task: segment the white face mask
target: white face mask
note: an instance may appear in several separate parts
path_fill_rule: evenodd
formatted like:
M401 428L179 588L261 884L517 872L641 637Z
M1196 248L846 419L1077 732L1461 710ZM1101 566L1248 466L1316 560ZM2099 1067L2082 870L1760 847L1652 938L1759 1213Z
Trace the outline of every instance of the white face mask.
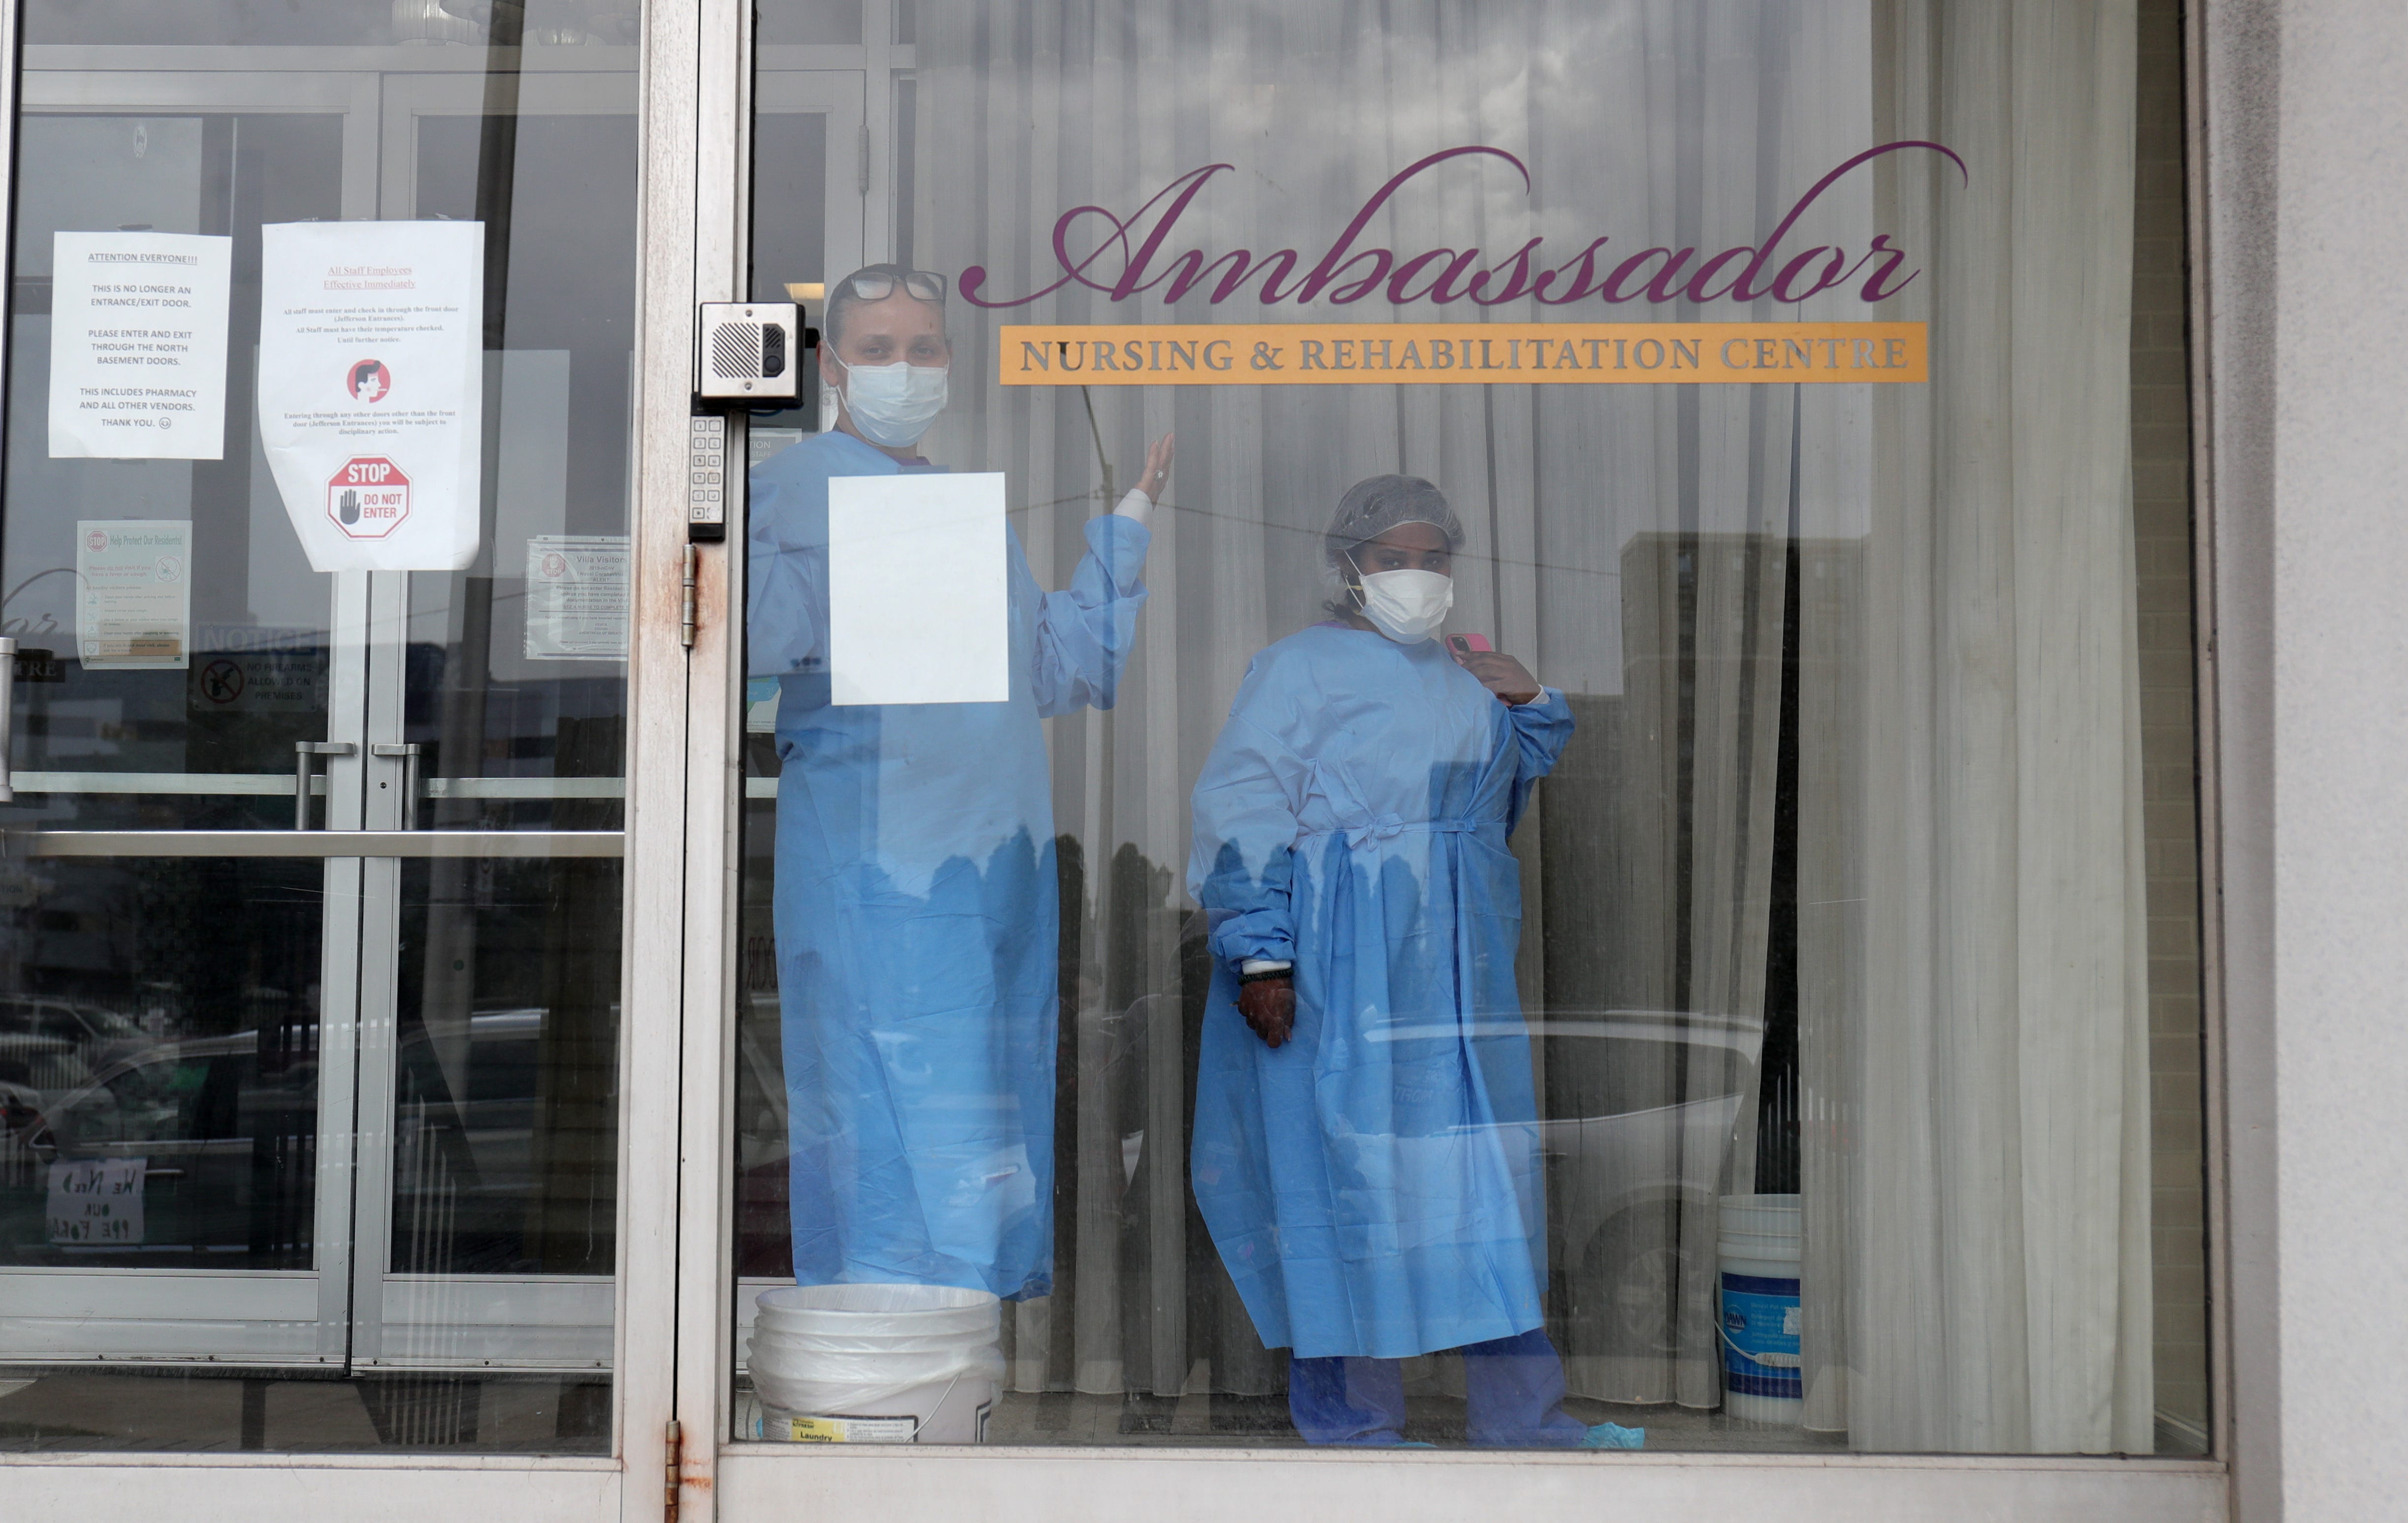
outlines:
M1393 570L1360 576L1359 602L1364 615L1383 635L1399 644L1414 644L1429 638L1441 626L1453 604L1454 592L1451 576L1426 570Z
M897 363L882 366L848 365L840 391L844 407L860 434L874 444L892 448L902 448L917 442L946 405L949 367Z

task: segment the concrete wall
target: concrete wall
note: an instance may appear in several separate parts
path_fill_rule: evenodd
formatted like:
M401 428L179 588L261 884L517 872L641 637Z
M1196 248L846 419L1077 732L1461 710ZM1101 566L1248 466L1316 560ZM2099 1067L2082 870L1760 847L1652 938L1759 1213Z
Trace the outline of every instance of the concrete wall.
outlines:
M2408 7L2386 0L2205 0L2211 354L2217 662L2221 985L2229 1102L2225 1131L2232 1211L2229 1273L2236 1513L2254 1521L2398 1516L2408 1490L2408 1456L2388 1402L2408 1355L2408 1232L2400 1197L2408 1141L2398 1117L2408 1076Z

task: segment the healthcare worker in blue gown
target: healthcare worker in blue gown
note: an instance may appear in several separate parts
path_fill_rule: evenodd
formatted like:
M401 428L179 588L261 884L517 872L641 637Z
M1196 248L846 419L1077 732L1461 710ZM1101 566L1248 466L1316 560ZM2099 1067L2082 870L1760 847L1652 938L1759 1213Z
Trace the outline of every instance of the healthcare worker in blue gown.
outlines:
M1509 833L1573 732L1570 706L1508 654L1453 650L1435 637L1453 600L1452 564L1463 530L1441 492L1427 481L1391 475L1359 482L1345 494L1324 541L1336 616L1256 655L1196 789L1189 885L1212 922L1213 981L1203 1029L1191 1169L1201 1215L1265 1345L1290 1347L1289 1402L1297 1430L1313 1444L1397 1445L1405 1441L1404 1357L1458 1348L1464 1354L1470 1441L1492 1445L1628 1447L1642 1433L1567 1416L1561 1362L1542 1330L1544 1216L1530 1049L1514 987L1522 906Z
M1139 490L1086 526L1087 549L1066 591L1041 591L1015 537L1009 542L1010 699L998 703L833 706L828 668L827 485L832 477L937 470L915 448L946 402L950 355L941 278L888 264L861 270L833 289L824 319L821 375L838 401L835 425L755 465L750 475L748 673L777 679L778 792L774 908L789 1116L793 1250L797 1283L944 1284L1022 1299L1050 1292L1057 990L1057 904L1050 771L1039 719L1112 701L1145 596L1146 515L1167 482L1172 441L1155 443Z

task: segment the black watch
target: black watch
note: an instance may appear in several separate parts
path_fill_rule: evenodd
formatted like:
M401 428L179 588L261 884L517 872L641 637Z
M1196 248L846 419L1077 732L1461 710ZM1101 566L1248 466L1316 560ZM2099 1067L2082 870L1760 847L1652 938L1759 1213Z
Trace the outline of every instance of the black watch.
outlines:
M1292 966L1240 974L1241 985L1275 979L1292 979L1293 970Z

